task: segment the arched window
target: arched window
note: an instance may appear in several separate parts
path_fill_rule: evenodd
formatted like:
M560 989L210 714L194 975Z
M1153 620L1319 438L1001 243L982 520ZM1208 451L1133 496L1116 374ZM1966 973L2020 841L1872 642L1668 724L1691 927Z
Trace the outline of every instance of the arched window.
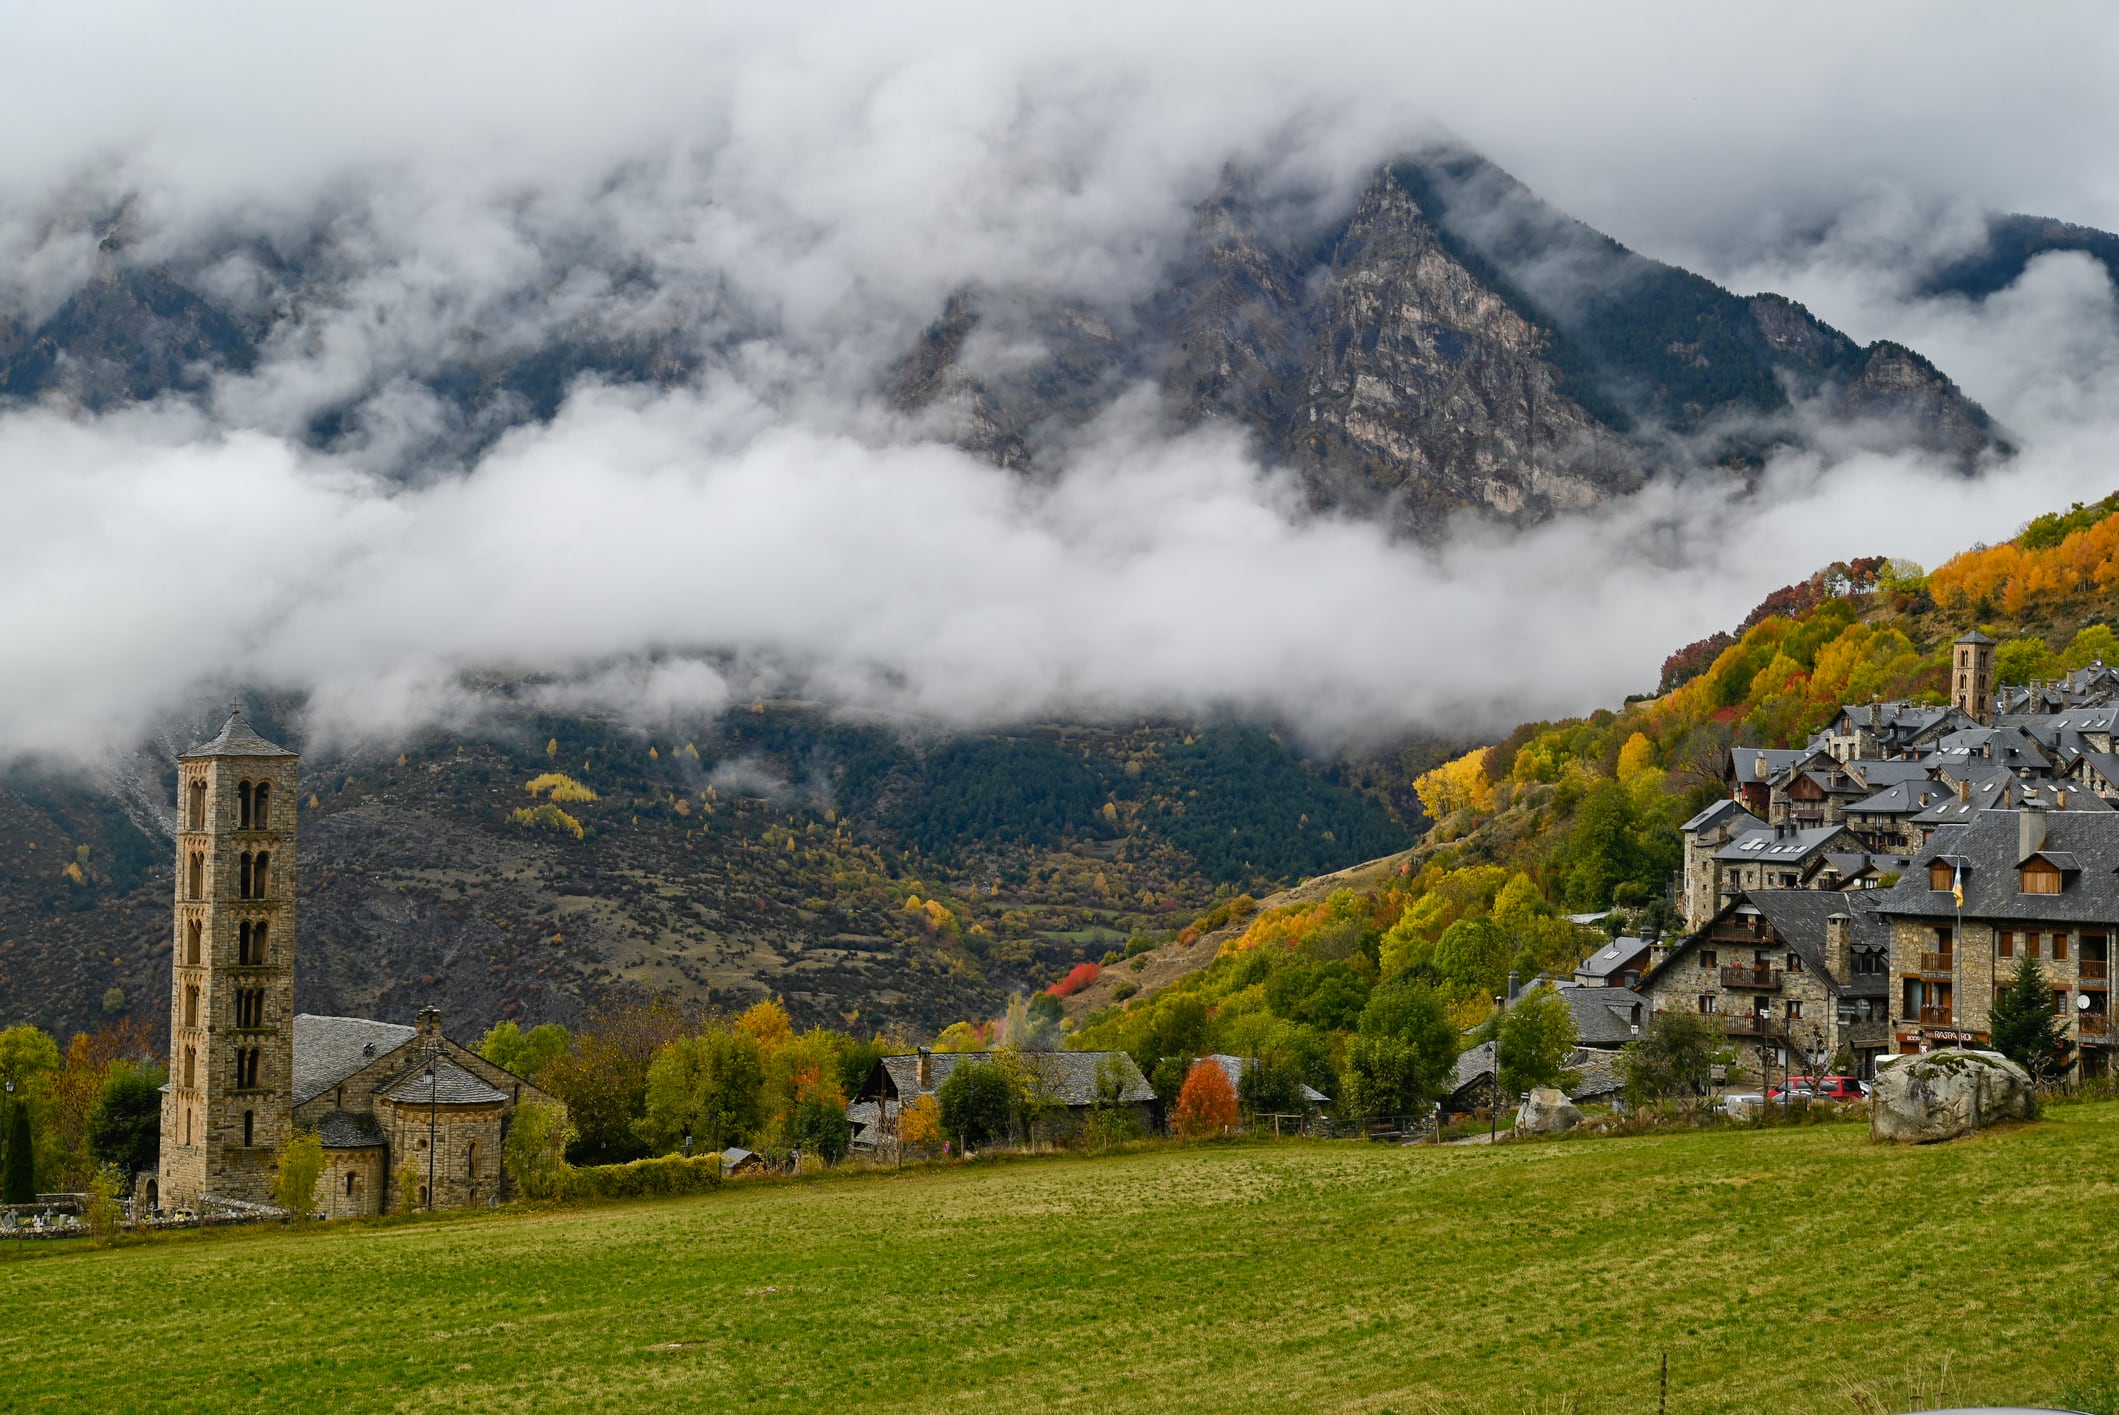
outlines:
M193 852L190 857L188 875L188 897L194 900L203 899L204 854L199 852Z
M269 961L268 948L268 922L260 920L253 923L251 937L253 966L263 966Z
M188 1146L193 1143L193 1113L188 1107L185 1113L184 1143Z
M184 994L184 1026L194 1028L198 1026L198 1012L200 997L200 988L195 984L186 986Z
M270 861L269 852L260 852L256 855L253 867L252 898L263 899L268 897L268 888Z
M195 779L190 783L189 792L187 825L190 830L198 831L206 829L206 801L207 787L203 780Z
M243 1115L243 1131L244 1135L243 1144L245 1148L252 1147L254 1143L254 1112L246 1110Z
M191 966L197 966L201 963L202 940L201 923L197 918L187 920L185 932L186 940L186 949L185 962Z
M252 828L253 787L248 781L239 784L237 791L238 815L238 829L248 830Z
M420 1184L418 1192L418 1201L421 1206L428 1205L428 1190L426 1185Z
M238 898L247 899L253 897L253 857L248 851L239 856Z
M188 1088L194 1088L196 1084L196 1050L194 1046L187 1045L184 1049L184 1085ZM190 1143L190 1116L187 1110L187 1120L186 1143Z
M349 1170L344 1177L344 1194L349 1198L355 1196L357 1187L357 1174Z
M270 828L269 804L270 800L270 784L261 782L255 785L253 798L252 829L263 830Z
M477 1164L478 1158L478 1143L475 1139L467 1144L467 1174L469 1178L475 1181L478 1174Z

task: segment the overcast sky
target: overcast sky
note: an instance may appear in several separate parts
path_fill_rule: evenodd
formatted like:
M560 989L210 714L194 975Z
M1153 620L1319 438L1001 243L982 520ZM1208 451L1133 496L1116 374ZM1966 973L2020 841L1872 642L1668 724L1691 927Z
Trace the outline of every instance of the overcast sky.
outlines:
M1651 686L1662 655L1835 556L1884 552L1932 561L2066 498L2103 494L2119 361L2110 284L2088 262L2056 257L1982 308L1906 298L1909 262L1967 239L1984 209L2024 210L2119 229L2118 12L2102 6L1138 5L1023 15L988 5L229 5L20 8L1 54L0 309L46 314L93 270L95 232L120 201L140 258L196 258L227 231L327 241L341 268L332 299L198 409L0 415L0 519L37 530L0 568L0 754L122 743L169 711L242 681L313 691L317 729L380 738L475 710L454 683L472 667L550 668L567 691L644 715L700 708L772 686L976 723L1050 712L1245 710L1276 714L1334 743L1584 709ZM1122 405L1043 491L878 424L863 381L963 280L1030 281L1118 300L1142 289L1224 159L1238 153L1343 193L1394 148L1452 132L1591 225L1745 289L1781 288L1864 340L1889 335L1921 348L2001 417L2025 448L2015 468L1972 486L1906 459L1781 466L1752 502L1661 494L1507 542L1474 537L1440 557L1389 544L1369 527L1302 519L1286 482L1222 436L1171 439ZM664 395L585 390L551 428L518 430L472 465L439 459L407 484L374 473L428 445L437 412L405 378L467 338L533 342L579 324L712 326L749 339L742 359ZM366 448L322 458L293 439L307 417L363 388ZM231 258L201 273L232 308L275 298L271 273ZM656 273L651 297L607 278L624 262Z

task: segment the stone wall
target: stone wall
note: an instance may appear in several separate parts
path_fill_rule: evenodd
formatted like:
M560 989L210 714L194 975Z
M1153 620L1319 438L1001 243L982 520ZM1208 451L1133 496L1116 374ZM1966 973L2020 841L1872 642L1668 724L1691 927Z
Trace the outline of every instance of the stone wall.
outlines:
M429 1166L430 1110L425 1103L384 1101L380 1114L389 1142L389 1159L395 1171L409 1164L416 1170L421 1188L420 1207L425 1207L424 1187L431 1172L436 1190L433 1205L436 1209L481 1206L500 1196L502 1183L503 1106L499 1103L475 1105L443 1105L433 1108L431 1132L434 1144L431 1171ZM393 1208L399 1200L394 1172L390 1204Z

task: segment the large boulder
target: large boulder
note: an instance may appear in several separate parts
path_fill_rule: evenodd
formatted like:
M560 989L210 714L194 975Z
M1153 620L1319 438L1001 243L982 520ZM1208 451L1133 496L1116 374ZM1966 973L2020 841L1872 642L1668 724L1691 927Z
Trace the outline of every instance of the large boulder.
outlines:
M1558 1088L1533 1088L1518 1114L1514 1126L1519 1132L1546 1134L1562 1132L1578 1125L1584 1120L1581 1111Z
M1943 1049L1917 1055L1892 1056L1880 1060L1870 1091L1870 1119L1872 1139L1920 1144L1956 1138L2000 1121L2030 1119L2037 1111L2033 1081L2024 1069L1995 1051Z

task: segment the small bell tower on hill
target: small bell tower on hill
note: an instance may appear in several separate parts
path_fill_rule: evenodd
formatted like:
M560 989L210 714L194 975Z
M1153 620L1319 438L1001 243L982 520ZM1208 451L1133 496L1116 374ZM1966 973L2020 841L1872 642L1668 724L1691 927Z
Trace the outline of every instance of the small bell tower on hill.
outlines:
M1997 641L1975 629L1956 639L1953 647L1952 704L1982 725L1992 725L1994 709L1994 655Z
M164 1207L195 1207L207 1197L268 1202L276 1156L291 1127L297 780L298 756L258 735L237 710L213 739L180 756L169 1084L163 1098L158 1202Z

